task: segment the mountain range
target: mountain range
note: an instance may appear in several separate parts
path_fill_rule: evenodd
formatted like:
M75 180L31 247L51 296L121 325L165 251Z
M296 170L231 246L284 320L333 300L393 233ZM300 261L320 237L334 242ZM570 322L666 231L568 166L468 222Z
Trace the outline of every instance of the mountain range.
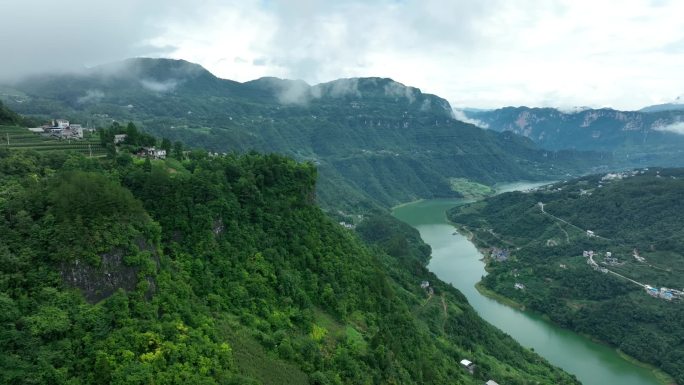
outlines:
M151 133L214 152L251 151L282 153L301 161L310 161L317 165L321 176L318 188L319 201L325 206L364 210L368 205L386 207L417 199L460 195L452 187L451 178L463 178L490 185L496 182L525 179L546 179L611 164L611 156L606 154L543 150L526 138L506 132L497 134L454 119L451 107L446 100L386 78L365 78L343 79L312 86L300 81L266 78L242 83L217 78L199 65L179 60L159 59L131 59L126 61L98 67L76 74L47 75L23 80L2 88L2 96L8 106L25 115L39 118L64 117L96 126L105 126L114 121L134 121Z
M572 149L605 152L610 153L615 164L633 167L653 165L668 166L680 166L684 164L684 110L675 108L673 103L672 107L654 106L638 111L621 111L610 109L579 109L569 112L565 112L552 108L509 107L493 110L464 110L463 113L467 118L478 122L481 126L497 132L512 132L528 138L540 146L552 150Z

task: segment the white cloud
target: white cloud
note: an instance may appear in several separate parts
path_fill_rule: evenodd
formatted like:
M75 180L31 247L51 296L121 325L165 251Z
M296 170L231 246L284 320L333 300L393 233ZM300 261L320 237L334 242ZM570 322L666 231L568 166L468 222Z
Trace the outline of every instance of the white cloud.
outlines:
M400 82L446 98L457 107L498 107L507 105L611 107L629 109L665 102L681 94L684 77L683 23L684 1L625 0L619 3L591 0L519 1L491 0L343 0L335 2L308 0L226 0L205 0L199 5L188 0L146 1L125 0L97 5L85 0L66 0L58 5L48 0L29 0L2 8L8 22L0 26L0 48L19 58L0 65L0 77L21 69L40 69L90 64L137 55L162 55L198 62L220 77L244 81L266 76L301 79L311 84L337 79L364 76L390 77ZM39 27L54 18L68 21L59 31ZM35 19L36 23L29 27L18 20Z
M177 87L178 81L174 79L170 79L163 81L159 81L148 79L144 79L139 82L144 88L151 91L160 93L164 93L172 91Z
M668 125L659 127L654 127L655 130L659 131L670 132L678 134L684 135L684 122L680 122Z
M480 120L467 117L463 111L459 109L453 109L453 117L457 120L467 123L472 124L481 128L485 128L485 129L489 127L488 124Z
M95 103L102 99L105 95L102 91L98 90L88 90L84 96L78 98L77 101L78 104Z

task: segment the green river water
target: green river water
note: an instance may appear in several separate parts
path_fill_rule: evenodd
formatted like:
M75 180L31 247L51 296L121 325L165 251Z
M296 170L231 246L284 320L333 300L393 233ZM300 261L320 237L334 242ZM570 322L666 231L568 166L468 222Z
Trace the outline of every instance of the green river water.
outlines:
M395 209L393 213L396 217L418 229L424 241L432 247L432 258L428 268L442 280L451 284L465 295L470 303L484 319L510 335L524 346L532 348L551 363L575 375L585 385L662 385L650 370L631 363L622 358L614 349L557 326L532 313L520 311L495 301L482 295L473 286L486 274L481 254L467 238L459 234L454 235L455 229L446 220L445 211L466 201L457 199L440 199L423 201L402 206ZM521 189L532 186L522 183L503 186L499 191Z

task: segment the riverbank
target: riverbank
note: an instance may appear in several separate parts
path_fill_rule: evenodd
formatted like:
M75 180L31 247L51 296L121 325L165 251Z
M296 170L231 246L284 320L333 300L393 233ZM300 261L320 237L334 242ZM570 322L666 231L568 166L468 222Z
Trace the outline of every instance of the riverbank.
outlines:
M637 359L610 345L605 342L600 340L593 336L583 333L577 333L596 342L606 346L612 349L623 359L633 365L635 365L651 371L658 381L663 385L676 385L674 379L669 375L658 368L650 364L642 362ZM475 284L475 289L482 295L496 301L501 304L521 311L528 311L524 305L487 288L486 288L481 281ZM554 322L546 315L542 313L534 312L533 313L537 314L547 321L561 327L561 326Z
M621 349L615 348L616 352L625 360L630 363L641 367L650 370L659 381L664 385L677 385L672 377L658 368L650 364L642 362L627 354L620 350Z
M483 285L481 281L475 284L476 290L481 294L486 297L494 300L502 304L522 311L526 310L525 306L509 298L495 292L487 288Z
M621 358L614 349L570 330L562 328L529 311L522 311L493 299L479 292L476 286L481 277L487 274L484 268L483 255L467 238L469 234L465 231L454 234L456 228L447 221L445 212L451 208L466 202L458 199L435 199L404 206L394 211L393 215L417 229L420 233L421 237L432 249L432 256L428 267L437 277L460 291L479 315L494 326L502 330L527 348L532 349L553 364L575 375L585 385L663 385L663 381L658 381L651 371Z
M391 207L390 212L392 212L397 209L407 206L419 203L425 201L425 200L426 199L422 198L417 200L407 202Z
M619 357L633 365L649 370L661 385L677 385L672 377L660 369L651 364L643 362L629 355L618 348L592 335L575 331L575 330L564 328L565 329L579 334L595 342L603 345L615 351ZM475 285L476 290L482 295L496 301L501 304L521 311L531 312L541 317L545 320L563 329L563 327L551 319L547 314L526 309L525 305L492 290L484 286L483 281L478 281ZM478 243L474 233L457 224L450 222L458 232L466 237L478 250L482 254L484 249L477 246ZM481 260L484 265L485 271L489 272L487 260L484 256Z

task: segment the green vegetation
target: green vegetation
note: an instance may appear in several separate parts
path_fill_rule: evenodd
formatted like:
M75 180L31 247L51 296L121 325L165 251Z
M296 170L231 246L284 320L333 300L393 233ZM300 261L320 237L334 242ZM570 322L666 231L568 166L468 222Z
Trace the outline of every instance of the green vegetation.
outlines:
M644 288L626 278L643 284L680 290L684 285L684 228L680 214L684 208L684 169L652 169L618 174L595 175L557 184L526 193L507 193L449 211L450 219L474 234L474 240L480 248L498 247L510 250L512 256L506 261L488 260L488 274L481 283L483 287L548 316L559 324L609 343L629 355L659 368L673 377L676 382L684 384L684 367L681 360L684 355L684 308L680 298L670 301L649 296ZM592 269L582 252L591 250L599 271ZM515 290L514 283L524 283L525 290ZM588 237L586 230L594 231L596 237ZM545 204L543 213L538 202ZM600 272L601 267L610 271Z
M41 152L50 151L60 151L75 152L90 156L104 156L106 151L101 145L100 140L97 134L88 133L84 133L84 138L80 140L73 139L69 140L46 137L39 134L28 131L26 128L14 126L4 126L0 125L0 148L7 149L13 149L32 150Z
M22 118L18 114L4 106L0 100L0 125L18 125L22 123Z
M193 147L220 153L257 151L281 153L302 162L310 161L317 165L320 177L316 198L324 207L356 212L364 212L378 206L386 208L420 198L457 197L449 178L463 178L486 186L503 181L543 179L610 163L610 157L573 151L551 152L537 149L532 142L511 134L486 131L453 119L450 105L446 100L385 78L343 79L314 86L300 82L269 78L242 83L217 78L200 66L182 61L161 59L133 59L111 67L99 67L81 75L46 76L27 80L16 85L26 96L23 104L7 100L11 107L28 116L51 118L56 114L101 126L108 126L112 119L134 122L145 131ZM151 81L166 87L148 87Z
M312 163L299 163L278 155L247 154L212 157L194 150L184 159L139 161L124 153L104 158L89 158L77 153L1 150L0 155L0 342L0 382L4 384L434 384L480 384L490 377L507 384L577 384L576 380L546 362L482 320L459 292L438 280L424 268L430 252L415 230L382 213L358 224L359 236L332 221L314 204L316 169ZM474 377L459 367L458 361L467 356L479 365ZM421 280L430 280L435 292L431 297L418 286Z
M495 191L492 187L475 182L462 178L450 178L451 188L465 198L470 199L477 199L482 198L493 195Z

